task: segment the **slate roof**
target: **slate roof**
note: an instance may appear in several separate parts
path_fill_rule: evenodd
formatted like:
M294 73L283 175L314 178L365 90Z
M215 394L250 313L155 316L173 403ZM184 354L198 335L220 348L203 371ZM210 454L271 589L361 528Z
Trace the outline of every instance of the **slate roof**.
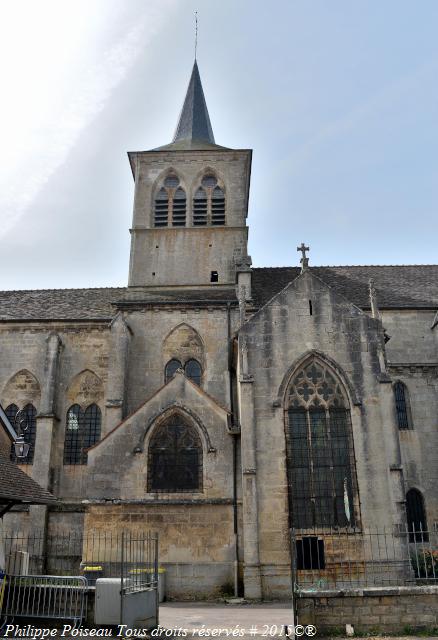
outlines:
M438 308L438 265L404 265L402 266L356 266L310 267L311 271L321 278L324 282L335 289L347 299L361 308L366 309L370 308L368 288L370 277L374 280L378 303L380 309L389 308ZM252 291L254 303L260 307L300 274L300 267L279 267L275 268L253 268Z
M234 288L223 289L219 288L208 291L202 290L179 290L153 292L131 291L123 287L118 288L61 289L45 290L0 291L0 321L27 320L96 320L109 321L117 313L116 303L124 303L128 306L139 304L167 303L171 304L184 303L223 304L229 301L236 302L236 296Z
M41 487L15 464L8 459L0 452L0 503L10 502L32 504L47 504L56 502L56 498L50 493Z
M180 289L155 291L151 290L131 290L121 287L116 288L63 289L47 290L0 291L0 321L19 320L96 320L109 321L117 311L116 304L129 307L144 304L214 304L237 303L234 288L220 288L189 290ZM438 265L408 266L354 266L310 267L311 271L353 303L361 308L369 309L368 282L373 277L380 308L399 308L438 309ZM300 267L253 268L252 289L254 304L259 308L299 275Z

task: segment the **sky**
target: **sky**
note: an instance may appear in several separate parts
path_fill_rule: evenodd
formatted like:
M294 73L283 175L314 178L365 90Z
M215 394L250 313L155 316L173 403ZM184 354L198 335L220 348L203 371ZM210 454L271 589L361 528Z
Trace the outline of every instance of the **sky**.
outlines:
M310 246L310 265L367 264L425 264L438 262L438 5L435 0L354 0L197 0L0 0L0 75L3 84L0 105L0 289L30 289L127 285L133 193L133 182L126 152L151 149L171 141L193 65L195 9L199 18L198 63L216 142L227 147L254 149L249 212L249 250L254 266L291 266L300 264L296 247L303 241Z

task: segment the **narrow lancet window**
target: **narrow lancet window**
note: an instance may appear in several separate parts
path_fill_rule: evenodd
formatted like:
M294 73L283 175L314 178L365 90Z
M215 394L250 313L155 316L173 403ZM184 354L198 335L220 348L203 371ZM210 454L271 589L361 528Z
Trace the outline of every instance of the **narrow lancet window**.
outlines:
M173 200L173 212L172 223L174 227L184 227L186 223L186 195L184 190L180 186L175 192Z
M155 227L166 227L168 224L168 214L169 200L167 191L163 188L161 188L158 193L155 200L155 214L154 221Z
M408 392L405 384L399 381L394 384L394 394L397 418L397 422L399 430L406 430L413 429L412 420L411 420L409 404Z
M195 194L193 206L193 222L194 226L205 226L207 223L207 195L204 189L200 187Z

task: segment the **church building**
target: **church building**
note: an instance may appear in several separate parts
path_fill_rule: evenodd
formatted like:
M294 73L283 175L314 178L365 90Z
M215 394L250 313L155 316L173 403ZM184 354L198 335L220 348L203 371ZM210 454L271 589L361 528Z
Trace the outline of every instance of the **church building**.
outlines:
M216 144L196 60L173 141L156 149L128 153L135 187L128 286L124 287L0 292L0 401L11 422L19 409L27 412L29 453L21 468L58 499L60 503L12 511L4 517L5 527L21 531L40 530L46 535L69 532L140 530L159 531L161 565L166 568L168 594L176 598L213 595L238 578L246 598L287 598L291 589L291 528L301 539L318 534L320 548L324 546L324 531L348 531L351 538L373 525L392 531L409 526L432 530L438 523L438 266L310 266L307 246L300 245L296 265L277 268L253 267L248 251L248 207L252 150L232 149Z

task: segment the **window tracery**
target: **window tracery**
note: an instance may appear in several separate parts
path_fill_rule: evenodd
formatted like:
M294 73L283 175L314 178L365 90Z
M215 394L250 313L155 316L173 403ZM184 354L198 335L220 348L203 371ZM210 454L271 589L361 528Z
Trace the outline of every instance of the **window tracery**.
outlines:
M288 478L291 514L294 528L308 528L316 526L341 526L354 525L356 518L356 502L357 488L349 403L343 385L334 373L323 363L313 357L293 375L288 388L286 398L286 437L288 464Z
M186 195L185 190L181 187L179 178L175 174L170 174L165 178L161 187L156 194L154 204L154 227L166 227L170 225L174 227L182 227L186 225Z
M202 491L202 471L203 459L202 444L196 429L178 414L174 414L155 429L150 441L148 451L148 476L147 487L149 492L166 492L170 493Z
M195 193L193 201L193 226L205 226L209 224L213 226L221 226L225 225L225 192L218 184L218 180L214 174L207 174L201 179L201 184Z

